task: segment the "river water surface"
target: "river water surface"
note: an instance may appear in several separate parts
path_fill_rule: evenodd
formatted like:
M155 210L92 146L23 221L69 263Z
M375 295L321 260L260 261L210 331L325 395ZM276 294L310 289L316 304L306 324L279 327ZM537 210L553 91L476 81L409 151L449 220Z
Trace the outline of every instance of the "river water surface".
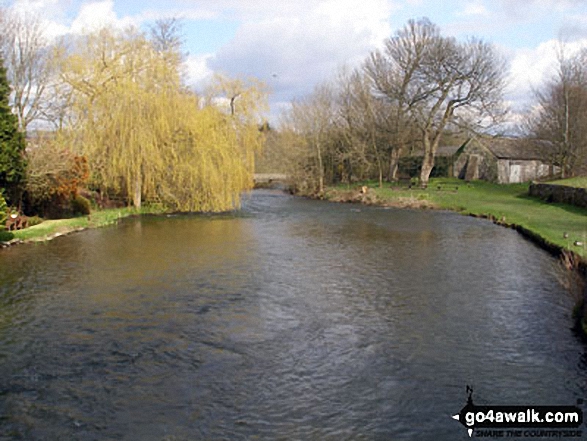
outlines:
M147 217L125 220L118 226L86 231L42 244L15 247L0 251L0 440L238 440L242 439L359 440L469 440L464 427L449 417L465 406L465 385L473 385L476 404L541 405L573 405L587 394L586 349L570 329L572 300L555 278L556 261L514 232L485 221L443 212L397 210L303 200L272 191L258 191L245 201L243 210L235 214Z

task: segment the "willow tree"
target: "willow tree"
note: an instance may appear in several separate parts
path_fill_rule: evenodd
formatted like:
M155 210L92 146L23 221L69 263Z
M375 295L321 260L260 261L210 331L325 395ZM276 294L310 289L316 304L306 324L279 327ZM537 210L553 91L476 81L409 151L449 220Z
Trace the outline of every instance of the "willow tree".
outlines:
M243 79L239 78L234 79L221 75L216 75L207 93L208 105L218 109L227 115L230 127L235 137L232 141L241 146L241 155L248 169L254 170L254 152L260 150L265 141L265 133L259 129L259 119L268 109L266 98L269 92L267 86L259 80L254 78ZM249 182L252 184L252 174Z
M75 126L71 129L71 142L80 147L89 160L94 173L101 185L121 191L135 207L140 207L144 198L160 200L172 209L187 211L223 211L237 206L240 193L252 184L252 167L248 159L259 144L241 140L228 116L215 106L203 106L196 96L186 91L181 82L181 56L168 52L178 50L174 45L166 48L155 44L143 34L135 30L120 32L104 29L96 33L83 37L69 56L65 57L62 78L74 91Z

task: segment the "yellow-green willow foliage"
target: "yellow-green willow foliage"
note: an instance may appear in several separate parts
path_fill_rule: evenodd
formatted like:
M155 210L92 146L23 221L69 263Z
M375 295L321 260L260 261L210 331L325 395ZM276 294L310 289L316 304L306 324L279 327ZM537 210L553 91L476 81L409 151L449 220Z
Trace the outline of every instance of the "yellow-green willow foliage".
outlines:
M218 106L199 98L182 87L180 76L180 54L159 50L141 33L131 29L122 33L106 29L82 39L64 60L62 78L74 91L75 124L70 133L89 160L94 175L103 187L118 189L138 208L144 199L162 201L168 208L181 211L224 211L238 206L241 192L251 188L254 152L262 146L262 135L257 128L258 108L266 99L264 92L256 95L260 102L256 107L249 108L249 114L238 119Z

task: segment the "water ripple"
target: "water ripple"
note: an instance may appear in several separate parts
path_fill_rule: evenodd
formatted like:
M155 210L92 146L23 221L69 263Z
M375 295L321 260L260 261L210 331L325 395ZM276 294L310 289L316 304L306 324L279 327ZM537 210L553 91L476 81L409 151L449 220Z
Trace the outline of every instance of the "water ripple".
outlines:
M486 222L445 213L386 210L296 199L276 192L261 191L244 202L244 211L230 215L154 217L124 221L121 225L62 238L40 247L18 247L0 252L0 440L103 440L284 439L323 440L454 440L465 433L449 416L464 405L464 385L473 384L480 400L489 403L573 404L576 398L585 396L587 359L584 348L570 330L572 301L553 276L553 260L513 232Z

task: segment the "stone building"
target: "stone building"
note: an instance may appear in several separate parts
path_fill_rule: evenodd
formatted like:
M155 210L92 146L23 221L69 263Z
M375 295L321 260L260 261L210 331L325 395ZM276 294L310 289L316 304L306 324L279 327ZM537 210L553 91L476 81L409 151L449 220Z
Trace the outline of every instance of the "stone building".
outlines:
M520 183L547 178L559 172L559 168L553 166L548 159L549 155L549 145L545 142L506 138L488 138L484 139L472 138L460 147L454 155L453 176L469 181L477 179L500 183Z

